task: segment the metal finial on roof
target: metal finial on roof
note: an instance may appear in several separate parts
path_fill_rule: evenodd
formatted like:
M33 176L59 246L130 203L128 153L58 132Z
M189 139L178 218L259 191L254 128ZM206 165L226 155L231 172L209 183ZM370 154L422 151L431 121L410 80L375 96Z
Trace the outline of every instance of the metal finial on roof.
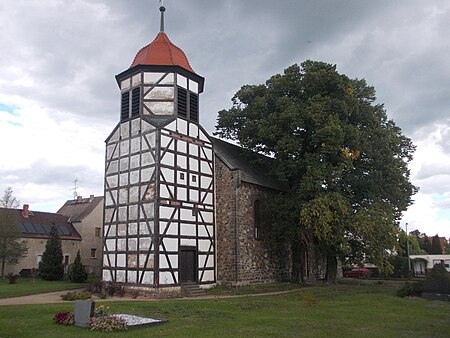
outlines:
M166 9L163 4L162 0L160 0L161 5L159 9L161 13L161 17L160 30L162 32L164 32L164 13Z

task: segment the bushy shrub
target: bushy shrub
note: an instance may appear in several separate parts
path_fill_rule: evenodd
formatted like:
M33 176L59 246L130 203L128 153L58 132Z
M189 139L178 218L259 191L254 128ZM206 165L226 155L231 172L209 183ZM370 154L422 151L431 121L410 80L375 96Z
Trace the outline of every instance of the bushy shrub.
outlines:
M421 282L416 282L412 283L406 282L404 287L398 290L397 293L398 296L403 298L404 297L417 297L421 295L424 289L423 287L423 283Z
M18 274L9 273L5 276L8 278L9 282L9 284L16 284L17 279L21 276Z
M93 317L90 320L90 329L94 331L110 332L115 331L126 331L128 328L126 322L123 320L115 317L111 315L105 315L107 316Z
M64 300L70 301L79 300L84 300L89 299L93 296L92 295L90 292L86 291L81 292L73 291L74 292L69 292L60 296Z
M69 280L76 283L81 283L87 280L88 276L88 275L81 261L80 251L78 249L77 254L77 255L73 264L69 272Z
M74 323L74 317L72 313L70 312L58 312L57 314L56 312L54 319L57 324L64 325L73 325Z
M431 293L450 294L450 273L448 272L443 264L437 264L428 272L427 277L424 283L424 292Z
M121 284L110 281L108 282L100 281L96 283L88 286L86 289L87 290L98 295L100 298L105 299L109 296L110 297L114 296L115 295L122 297L125 295L125 287Z

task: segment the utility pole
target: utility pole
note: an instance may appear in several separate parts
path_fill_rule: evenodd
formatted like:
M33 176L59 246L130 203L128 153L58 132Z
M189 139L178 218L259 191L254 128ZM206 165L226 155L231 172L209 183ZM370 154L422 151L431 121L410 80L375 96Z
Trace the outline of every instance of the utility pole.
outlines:
M408 277L410 274L411 267L410 263L410 259L409 242L408 225L407 221L406 223L406 232L407 248L408 264Z

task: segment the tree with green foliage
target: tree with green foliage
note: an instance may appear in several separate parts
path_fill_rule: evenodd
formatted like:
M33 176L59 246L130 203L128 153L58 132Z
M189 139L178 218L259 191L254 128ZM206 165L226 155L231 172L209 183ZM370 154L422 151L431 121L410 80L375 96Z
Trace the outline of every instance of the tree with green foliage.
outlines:
M26 243L20 242L21 233L16 226L19 220L17 210L11 210L17 208L21 203L13 195L13 191L11 187L8 187L0 200L0 250L1 272L1 276L3 279L6 264L17 264L21 258L27 254L28 249Z
M57 229L56 225L52 225L49 234L49 238L47 241L44 253L43 252L42 260L39 264L39 277L45 280L62 280L64 276L63 256L60 237Z
M80 250L78 250L77 253L75 260L69 272L69 276L68 276L71 281L77 283L81 283L87 280L88 276L88 275L81 261Z
M437 234L432 238L431 253L432 254L441 254L443 253L443 249L440 238L438 234Z
M375 90L363 80L349 78L337 72L336 66L321 62L307 61L300 66L294 65L286 69L283 74L273 76L262 85L245 85L234 95L232 108L219 112L215 135L236 141L243 147L276 158L276 164L272 168L272 174L285 181L290 188L281 198L291 210L276 209L273 218L274 228L286 232L281 238L289 239L292 249L301 243L306 235L313 236L323 254L327 259L327 281L335 282L337 267L337 259L348 259L361 262L364 254L383 271L391 268L387 258L387 250L394 249L399 228L398 221L411 202L411 196L418 190L411 184L408 166L415 148L410 139L403 135L400 128L392 121L388 119L383 105L375 103ZM293 249L294 262L301 258Z
M400 229L398 240L398 254L401 256L407 257L408 249L407 242L409 242L409 254L412 255L419 255L426 254L426 252L421 248L418 240L416 236L412 235L407 235L405 231L401 230Z

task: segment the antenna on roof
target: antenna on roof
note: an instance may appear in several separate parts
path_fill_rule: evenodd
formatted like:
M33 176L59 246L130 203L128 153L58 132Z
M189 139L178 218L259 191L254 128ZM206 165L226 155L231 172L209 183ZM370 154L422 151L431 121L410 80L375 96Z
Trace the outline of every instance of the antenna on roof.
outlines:
M78 179L76 179L73 181L74 185L74 190L73 188L74 192L73 193L74 199L76 199L78 195L77 190L78 187L77 184Z
M161 5L159 9L161 13L160 30L160 32L164 32L164 13L166 9L164 6L163 1L164 0L159 0L159 1Z

